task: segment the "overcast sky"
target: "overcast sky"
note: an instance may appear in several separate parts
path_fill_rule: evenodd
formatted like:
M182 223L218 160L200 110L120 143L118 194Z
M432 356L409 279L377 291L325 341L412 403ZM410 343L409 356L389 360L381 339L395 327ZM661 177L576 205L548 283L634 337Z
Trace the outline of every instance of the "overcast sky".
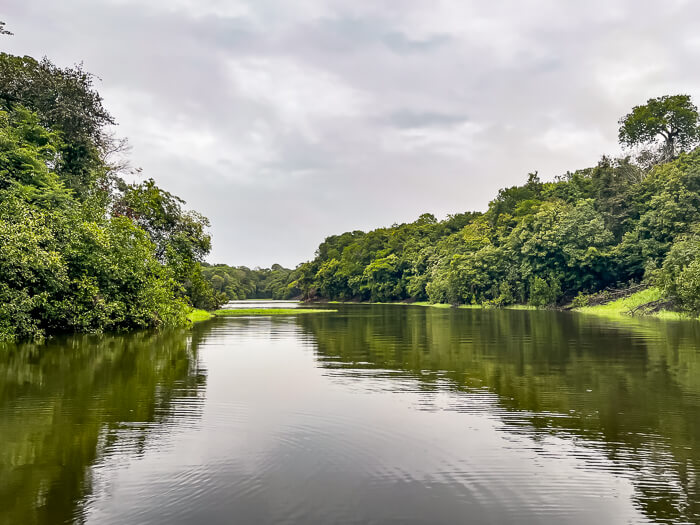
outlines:
M15 36L0 38L0 49L16 54L45 55L62 67L80 62L101 79L97 87L119 124L117 131L132 143L131 163L211 219L214 248L208 260L236 265L267 266L277 262L290 267L310 258L326 235L411 221L426 211L442 218L449 213L484 209L499 187L523 182L528 172L537 170L546 181L563 172L595 164L602 154L617 154L617 120L633 106L658 95L688 93L700 104L700 2L689 0L488 1L444 0L3 0L0 15Z

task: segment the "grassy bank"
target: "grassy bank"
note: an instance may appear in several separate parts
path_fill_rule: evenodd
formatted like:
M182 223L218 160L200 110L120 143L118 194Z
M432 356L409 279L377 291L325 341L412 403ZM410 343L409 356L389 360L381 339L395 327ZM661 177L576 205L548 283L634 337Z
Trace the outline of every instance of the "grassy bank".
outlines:
M242 308L240 309L221 309L211 312L200 309L192 309L187 315L187 320L192 324L207 321L217 317L254 316L282 316L320 313L337 312L337 310L328 309L290 308L285 309L281 308Z
M279 316L304 314L327 313L334 313L338 310L324 309L294 308L293 309L271 308L246 308L244 309L221 309L213 312L214 316L230 317L231 316Z
M654 312L645 312L643 306L663 299L662 293L660 289L656 287L650 287L625 297L611 301L607 303L593 306L585 306L574 309L576 312L607 316L633 315L644 316L651 316L663 319L691 319L692 317L684 313L666 310Z
M187 320L192 324L209 320L215 316L213 314L205 310L198 309L194 309L189 313L187 315Z

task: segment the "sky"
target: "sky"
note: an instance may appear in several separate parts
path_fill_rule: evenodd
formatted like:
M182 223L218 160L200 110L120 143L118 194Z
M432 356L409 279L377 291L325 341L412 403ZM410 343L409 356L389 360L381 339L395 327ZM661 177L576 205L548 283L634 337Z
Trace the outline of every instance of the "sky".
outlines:
M0 50L20 55L47 56L60 67L80 63L99 78L96 86L117 123L116 134L129 139L131 163L210 219L213 244L209 262L268 267L275 262L290 267L313 257L316 247L327 235L412 221L428 211L443 219L447 214L485 209L499 188L523 183L535 169L543 180L595 164L603 154L618 155L618 119L653 96L686 93L700 105L700 2L689 0L590 0L583 2L552 0L248 0L2 0L0 16L14 36L0 38Z

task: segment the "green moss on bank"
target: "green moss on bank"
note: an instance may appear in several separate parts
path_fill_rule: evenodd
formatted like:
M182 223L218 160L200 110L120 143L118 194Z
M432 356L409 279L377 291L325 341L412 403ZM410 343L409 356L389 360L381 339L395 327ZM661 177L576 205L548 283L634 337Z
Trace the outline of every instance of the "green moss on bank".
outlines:
M246 308L244 309L221 309L213 312L213 316L273 316L308 314L321 313L334 313L338 310L324 309L294 308L295 309L270 308Z

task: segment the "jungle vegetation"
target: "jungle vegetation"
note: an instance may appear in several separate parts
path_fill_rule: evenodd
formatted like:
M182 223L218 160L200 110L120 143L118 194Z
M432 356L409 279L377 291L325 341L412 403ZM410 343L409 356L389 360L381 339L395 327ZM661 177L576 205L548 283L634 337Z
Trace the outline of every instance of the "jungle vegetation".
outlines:
M321 243L314 259L299 266L294 272L295 280L290 283L307 300L379 301L428 301L437 303L503 306L522 303L542 307L576 301L577 306L585 306L587 294L641 282L660 287L668 305L695 314L700 313L700 148L700 121L697 108L687 95L661 96L635 108L620 120L619 138L623 146L631 148L629 155L621 158L602 157L596 166L565 173L551 182L542 182L536 173L529 174L524 184L501 189L484 212L468 212L437 220L432 214L423 214L414 222L368 231L354 231L330 236Z
M185 208L182 200L157 186L151 178L139 183L127 183L124 177L132 171L123 160L124 143L116 139L110 131L114 122L94 86L93 77L80 66L62 69L49 61L0 53L0 340L37 339L56 332L88 332L183 325L190 306L216 306L216 295L208 281L202 278L201 263L211 247L207 218Z

